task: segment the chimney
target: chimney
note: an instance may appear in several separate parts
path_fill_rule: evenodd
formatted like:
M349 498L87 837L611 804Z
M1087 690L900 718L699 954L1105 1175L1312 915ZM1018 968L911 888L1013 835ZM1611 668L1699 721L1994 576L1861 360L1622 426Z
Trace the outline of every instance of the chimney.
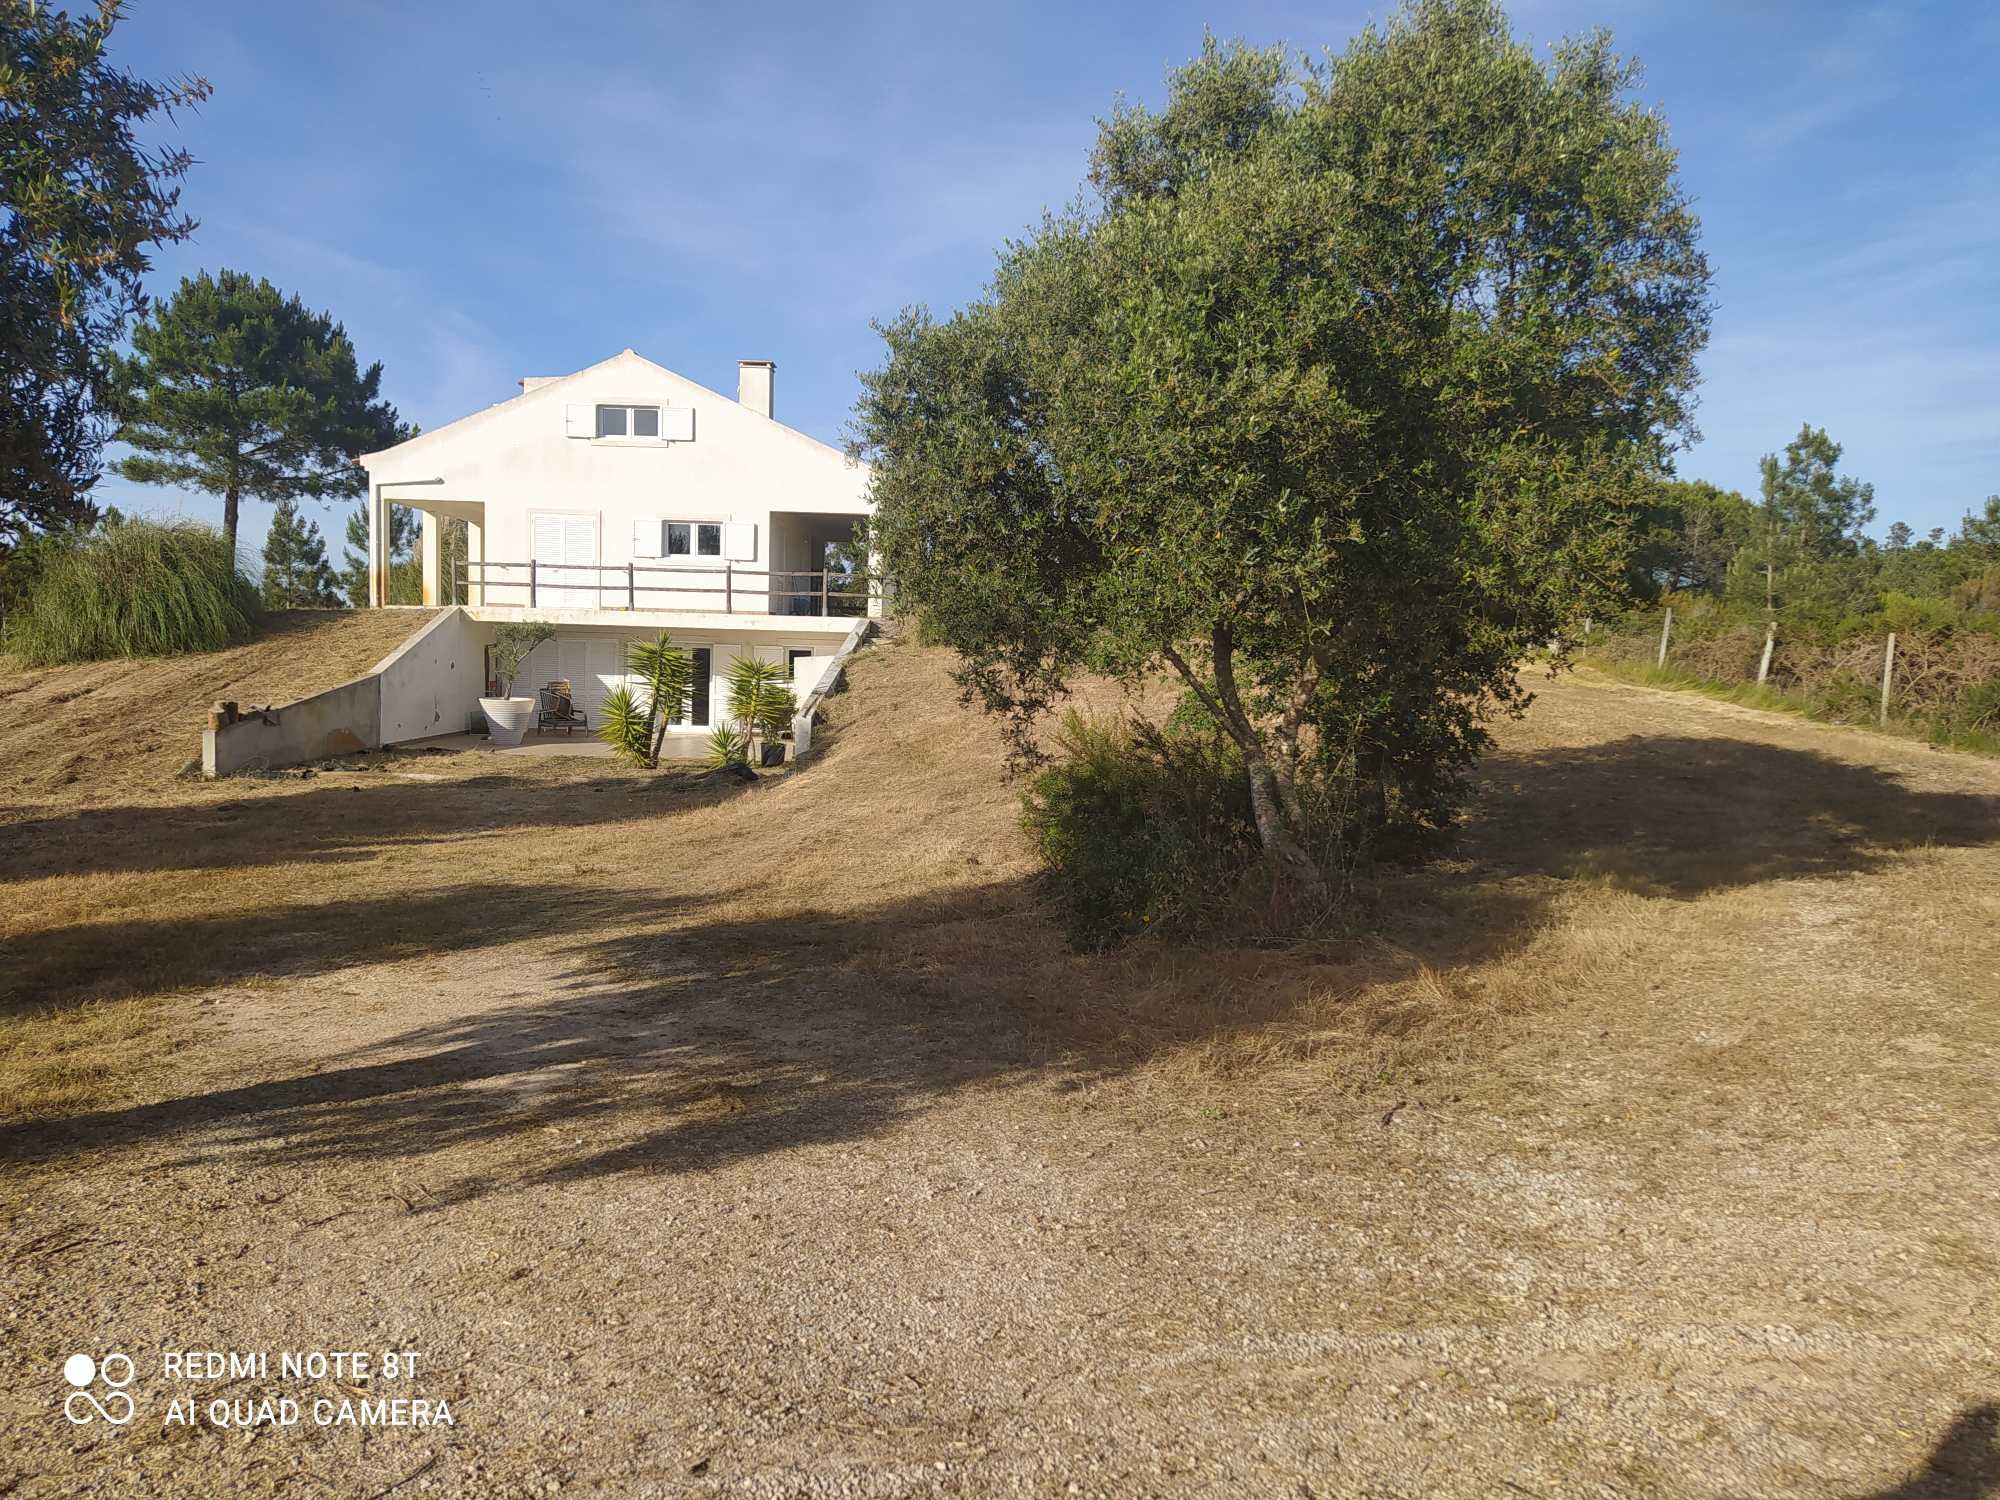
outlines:
M773 417L773 395L775 363L768 360L739 360L739 404L767 418Z

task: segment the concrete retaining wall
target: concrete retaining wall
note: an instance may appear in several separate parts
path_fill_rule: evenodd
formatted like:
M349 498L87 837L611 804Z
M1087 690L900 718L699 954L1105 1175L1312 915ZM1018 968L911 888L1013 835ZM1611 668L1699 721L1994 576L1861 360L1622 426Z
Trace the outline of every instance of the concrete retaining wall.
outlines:
M423 736L464 730L475 713L483 682L484 646L491 630L472 620L461 607L439 615L365 675L331 689L203 732L203 772L210 779L249 769L274 769L326 757L353 753Z
M389 744L427 736L466 731L480 716L477 701L484 691L484 648L492 638L492 629L471 619L461 607L449 610L377 665L373 673L381 682L380 743Z
M811 752L816 716L825 698L838 689L847 661L873 631L876 623L873 619L864 618L857 621L844 640L840 648L821 670L817 687L800 705L793 721L793 742L792 757L795 762Z

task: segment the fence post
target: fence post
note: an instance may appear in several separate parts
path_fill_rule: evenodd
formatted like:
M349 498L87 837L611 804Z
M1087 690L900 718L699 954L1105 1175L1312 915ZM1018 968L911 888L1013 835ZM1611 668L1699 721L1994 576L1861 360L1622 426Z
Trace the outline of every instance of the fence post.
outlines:
M821 617L830 617L829 599L830 577L829 572L823 569L820 573L821 611Z
M1775 640L1775 620L1767 622L1767 632L1756 680L1760 686L1765 684L1773 656Z
M1666 608L1656 662L1656 669L1663 669L1667 657L1673 618L1672 606Z
M635 562L628 561L627 569L628 579L628 611L636 611L636 566Z
M1885 724L1889 714L1896 646L1896 633L1890 632L1887 639L1882 676L1878 724Z
M725 612L733 614L733 562L725 564Z
M538 587L537 572L537 561L531 557L529 564L530 575L529 582L529 603L532 608L537 604L537 591Z

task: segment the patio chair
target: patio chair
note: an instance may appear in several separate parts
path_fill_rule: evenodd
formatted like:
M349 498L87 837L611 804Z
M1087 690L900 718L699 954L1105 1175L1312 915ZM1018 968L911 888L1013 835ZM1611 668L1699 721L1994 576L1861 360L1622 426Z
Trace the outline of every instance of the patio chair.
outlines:
M586 715L574 706L571 681L557 678L541 689L537 723L538 731L560 727L573 734L576 727L588 728Z

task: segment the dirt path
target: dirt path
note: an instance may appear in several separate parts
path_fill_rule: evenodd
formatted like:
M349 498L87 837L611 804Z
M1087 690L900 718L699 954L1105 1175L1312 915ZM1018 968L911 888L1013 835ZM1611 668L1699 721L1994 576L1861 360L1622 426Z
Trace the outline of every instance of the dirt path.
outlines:
M490 826L315 823L307 795L355 808L393 788L238 790L237 813L291 839L258 874L268 938L239 925L178 939L133 912L88 934L170 968L183 1047L172 1075L106 1107L9 1131L3 1494L1164 1495L1972 1497L2000 1493L2000 765L1590 678L1556 683L1489 764L1481 809L1452 860L1383 887L1382 945L1334 944L1300 984L1300 1009L1257 1022L1308 1039L1254 1079L1222 1068L1215 1036L1138 1043L1161 972L1060 955L1020 887L1025 863L984 750L925 768L926 723L868 717L932 669L890 656L865 668L828 764L742 804L654 814L631 787L443 782L438 795L512 799ZM161 1350L418 1350L418 1375L364 1388L449 1401L451 1428L316 1426L311 1401L357 1395L325 1379L163 1377ZM186 880L187 854L61 873L62 829L36 826L21 901ZM131 1427L63 1422L62 1358L121 1348L138 1362ZM1465 1026L1418 1070L1357 1084L1326 1042L1353 1015L1385 1033ZM299 1398L300 1425L235 1432L161 1424L169 1397ZM848 788L871 756L882 787L857 827L802 791ZM565 827L503 885L497 850L537 812ZM744 840L782 805L800 865ZM1084 1042L1060 1027L1077 994L1111 1017ZM1218 957L1211 971L1246 992L1281 976ZM96 973L57 939L43 949L64 984ZM964 783L899 814L928 775ZM197 957L222 933L231 964Z

